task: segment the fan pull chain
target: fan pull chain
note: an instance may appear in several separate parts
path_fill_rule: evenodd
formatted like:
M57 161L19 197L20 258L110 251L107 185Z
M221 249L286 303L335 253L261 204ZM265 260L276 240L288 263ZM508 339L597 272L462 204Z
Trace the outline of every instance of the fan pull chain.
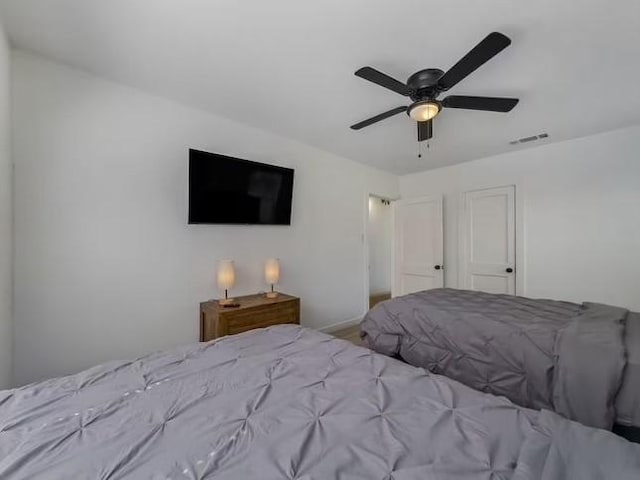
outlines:
M418 158L422 158L422 142L418 142ZM427 149L430 149L430 140L428 140L427 143Z

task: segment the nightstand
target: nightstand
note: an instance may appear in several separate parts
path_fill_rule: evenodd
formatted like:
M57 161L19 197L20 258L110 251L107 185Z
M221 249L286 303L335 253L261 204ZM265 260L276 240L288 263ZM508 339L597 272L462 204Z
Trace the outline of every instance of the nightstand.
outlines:
M207 301L200 304L200 341L205 342L227 335L232 335L254 329L280 324L300 324L300 298L280 293L276 298L268 298L263 294L235 297L236 302L241 306L234 308L225 308L219 305L218 300Z

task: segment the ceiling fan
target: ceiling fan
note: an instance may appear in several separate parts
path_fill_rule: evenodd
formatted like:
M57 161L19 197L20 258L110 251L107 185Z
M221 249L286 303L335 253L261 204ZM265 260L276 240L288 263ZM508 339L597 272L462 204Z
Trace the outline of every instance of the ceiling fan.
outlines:
M405 111L418 124L418 142L431 139L433 135L433 119L441 112L442 108L451 108L503 112L510 112L520 100L512 98L450 95L441 100L436 99L440 94L447 91L511 44L511 40L503 34L493 31L450 69L446 73L439 69L432 68L419 71L410 76L405 84L371 67L364 67L355 72L355 75L407 97L414 101L411 105L397 107L351 126L352 130L358 130Z

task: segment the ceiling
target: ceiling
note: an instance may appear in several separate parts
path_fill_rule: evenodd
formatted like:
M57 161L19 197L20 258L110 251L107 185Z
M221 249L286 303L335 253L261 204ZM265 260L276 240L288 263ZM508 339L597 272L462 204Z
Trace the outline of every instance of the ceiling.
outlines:
M13 45L127 84L401 175L541 144L510 146L508 141L548 131L550 143L640 123L640 3L636 0L588 0L575 1L537 0L529 3L511 0L324 0L315 2L298 0L0 0L0 12ZM368 64L404 81L414 72L431 66L447 70L490 31L501 31L513 39L511 46L451 90L449 94L520 97L521 103L509 114L446 109L436 120L430 149L418 160L415 123L402 114L355 133L348 126L378 113L407 103L407 99L354 76L353 71Z

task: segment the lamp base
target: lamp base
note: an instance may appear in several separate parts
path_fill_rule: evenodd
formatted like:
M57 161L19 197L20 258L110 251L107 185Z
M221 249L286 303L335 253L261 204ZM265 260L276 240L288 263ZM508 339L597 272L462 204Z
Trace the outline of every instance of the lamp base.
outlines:
M226 299L222 299L218 301L218 303L221 307L226 308L236 308L240 306L241 305L232 298L228 298Z
M266 298L272 298L270 299L277 298L279 295L279 293L274 291L272 291L265 294Z

